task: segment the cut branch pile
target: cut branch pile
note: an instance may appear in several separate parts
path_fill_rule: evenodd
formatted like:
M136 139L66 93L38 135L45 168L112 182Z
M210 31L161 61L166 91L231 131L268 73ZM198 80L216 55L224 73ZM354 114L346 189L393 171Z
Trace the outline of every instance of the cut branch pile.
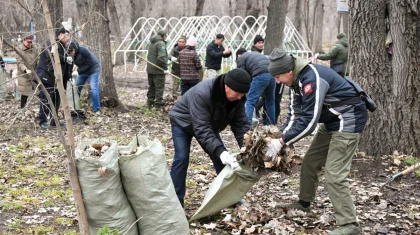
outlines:
M270 169L274 171L289 173L291 168L295 165L298 165L302 163L303 159L301 156L295 154L294 150L293 145L283 147L277 155L277 160L273 162L271 158L265 156L268 146L267 144L270 143L271 139L277 139L281 138L282 134L276 126L263 126L254 130L248 131L244 136L244 147L241 148L241 152L238 157L238 162L243 163L255 172L261 169Z

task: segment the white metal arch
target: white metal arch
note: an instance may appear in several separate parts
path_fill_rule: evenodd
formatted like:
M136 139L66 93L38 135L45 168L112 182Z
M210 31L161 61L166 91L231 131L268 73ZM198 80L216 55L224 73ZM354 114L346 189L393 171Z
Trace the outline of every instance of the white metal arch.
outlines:
M210 16L198 16L177 18L173 17L168 19L164 18L148 18L142 17L138 19L125 37L123 41L114 52L114 63L117 53L124 53L124 69L125 71L130 58L135 64L133 70L137 71L141 57L146 57L150 37L163 29L167 32L167 47L169 52L182 35L189 36L194 35L197 39L197 51L203 59L205 58L206 48L209 43L214 40L217 33L221 33L225 35L225 45L229 47L233 52L242 47L248 49L252 46L254 37L259 34L265 37L265 33L267 21L267 16L262 15L257 18L253 16L242 17L240 16L231 17L227 16L219 17L214 15ZM309 58L312 54L311 50L293 25L290 19L286 18L284 32L283 49L302 57ZM232 57L224 59L222 69L229 69L232 65L233 67L235 52ZM248 24L253 21L252 25Z

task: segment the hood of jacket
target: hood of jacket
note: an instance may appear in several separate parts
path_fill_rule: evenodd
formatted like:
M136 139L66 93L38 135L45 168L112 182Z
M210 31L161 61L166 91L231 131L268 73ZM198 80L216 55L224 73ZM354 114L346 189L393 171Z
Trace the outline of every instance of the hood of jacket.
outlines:
M159 41L163 41L162 37L161 36L156 34L157 35L155 35L150 38L150 42L153 43L155 43Z
M295 57L295 64L293 72L294 76L294 81L292 86L290 87L294 87L295 83L301 72L310 62L310 61L301 57Z
M348 38L346 37L344 37L340 39L337 43L338 44L340 44L344 46L344 47L348 47Z

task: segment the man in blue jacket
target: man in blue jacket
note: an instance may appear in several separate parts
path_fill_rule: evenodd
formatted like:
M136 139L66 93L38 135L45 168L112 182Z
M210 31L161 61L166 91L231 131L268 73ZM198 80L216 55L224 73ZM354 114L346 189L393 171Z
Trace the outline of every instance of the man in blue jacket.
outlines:
M238 165L236 158L231 155L226 149L220 137L220 133L229 125L237 141L239 149L243 145L244 135L249 129L247 118L245 113L244 106L246 100L245 95L249 90L251 79L247 72L241 69L233 69L227 73L212 79L208 79L199 83L187 91L169 112L173 140L174 144L175 154L170 174L178 197L182 207L184 204L184 199L186 188L186 179L188 167L191 142L194 136L203 149L210 157L217 173L220 173L226 164L231 165L233 168Z
M89 80L92 98L92 111L95 113L100 111L100 92L99 88L100 70L101 70L99 61L97 57L90 51L86 48L78 45L74 43L71 43L69 50L70 55L74 58L74 62L77 67L77 75L76 84L79 97L86 81Z
M245 105L245 108L248 119L248 122L251 127L252 123L252 120L255 106L263 93L265 97L265 101L267 116L265 124L268 125L276 125L275 112L275 89L276 83L274 78L270 75L268 71L269 61L268 57L261 54L257 52L248 52L243 48L239 48L236 53L237 63L237 67L245 70L252 77L252 81L250 89L247 95L247 101Z
M218 77L219 73L220 68L221 70L222 58L227 58L231 56L231 50L228 48L224 48L223 45L225 38L223 34L217 34L215 40L210 43L207 47L206 52L206 61L205 66L207 70L207 78L213 78Z
M305 211L311 211L310 203L315 199L319 174L325 165L325 184L335 211L338 228L330 232L331 235L348 234L360 234L361 230L357 220L355 208L351 196L347 177L350 171L351 162L357 148L360 136L365 126L368 117L365 103L361 100L354 87L338 74L326 66L311 64L305 59L293 56L276 48L271 54L269 70L278 83L283 83L290 87L290 95L291 99L287 121L281 128L283 135L281 139L272 139L266 155L276 161L277 154L283 146L291 144L310 134L320 122L319 128L310 146L305 155L301 170L299 201L294 203L278 204L277 207L286 208L293 208Z

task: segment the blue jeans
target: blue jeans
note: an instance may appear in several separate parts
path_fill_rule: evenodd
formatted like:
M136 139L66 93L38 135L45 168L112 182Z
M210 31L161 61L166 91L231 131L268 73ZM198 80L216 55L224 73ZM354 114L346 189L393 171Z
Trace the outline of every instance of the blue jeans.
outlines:
M88 75L84 74L79 74L76 80L76 84L78 92L79 98L83 87L87 80L89 80L91 92L92 100L92 104L93 112L96 112L100 110L100 101L99 82L99 72Z
M182 128L176 125L171 124L172 135L174 146L175 153L170 173L175 189L176 193L181 204L184 208L184 200L186 189L186 179L189 162L189 160L191 141L193 136L189 134ZM215 156L211 153L205 152L209 154L217 173L220 173L223 169L225 165L221 161L219 156ZM216 137L223 143L219 135L217 133Z
M269 124L276 125L275 114L275 91L276 83L274 78L268 73L264 73L257 76L253 78L250 89L247 95L247 100L245 105L245 109L248 120L250 126L252 126L252 119L254 111L255 106L259 100L260 96L264 93L265 97L265 103L267 115L267 119L266 120L265 125L271 125Z

